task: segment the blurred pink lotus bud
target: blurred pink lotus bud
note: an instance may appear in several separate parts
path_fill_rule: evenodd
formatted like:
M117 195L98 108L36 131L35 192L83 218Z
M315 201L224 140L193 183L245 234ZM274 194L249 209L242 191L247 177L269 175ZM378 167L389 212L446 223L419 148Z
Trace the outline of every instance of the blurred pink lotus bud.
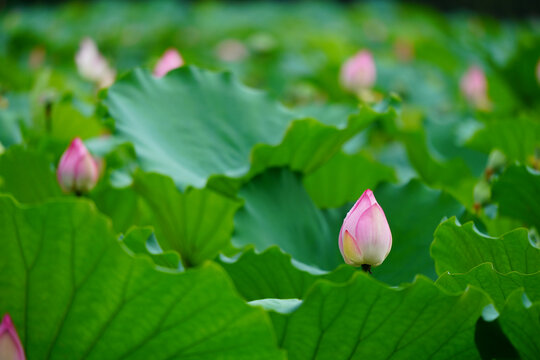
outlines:
M216 54L218 58L222 61L229 62L238 62L243 60L249 56L249 52L245 45L241 41L234 39L225 39L218 44L216 48Z
M57 170L57 179L62 189L66 192L74 192L78 194L89 191L96 185L99 175L99 166L97 162L91 155L86 148L80 138L75 138L61 157Z
M371 190L367 189L346 216L340 231L339 238L339 247L342 255L346 263L355 266L361 266L364 270L369 271L372 266L377 266L381 264L387 256L390 251L392 244L392 235L387 221L384 212L377 202Z
M168 72L172 70L180 67L184 65L184 61L179 52L175 49L171 48L166 51L161 57L158 61L154 69L154 75L157 77L161 77L165 76Z
M46 51L44 47L42 46L35 46L31 51L29 55L29 59L28 60L30 68L35 69L36 69L43 65L44 61L45 61Z
M471 66L462 77L460 84L461 90L463 94L468 101L478 108L482 108L485 109L489 108L489 101L487 91L487 82L486 77L483 71L480 67L476 66Z
M109 87L114 82L116 75L115 70L109 67L109 65L107 61L99 51L94 41L90 38L84 38L81 42L78 52L76 53L75 60L79 74L86 79L95 83L101 88Z
M372 54L367 50L362 50L345 62L341 69L341 81L343 86L347 89L353 91L358 91L371 88L374 84L376 79L376 69L374 60Z
M25 355L24 350L10 316L7 314L5 314L0 325L0 359L5 360L25 360Z
M539 59L536 66L536 76L538 84L540 85L540 59Z
M414 57L414 48L412 44L408 41L404 39L398 39L394 44L394 51L398 59L403 62L407 62L411 61Z

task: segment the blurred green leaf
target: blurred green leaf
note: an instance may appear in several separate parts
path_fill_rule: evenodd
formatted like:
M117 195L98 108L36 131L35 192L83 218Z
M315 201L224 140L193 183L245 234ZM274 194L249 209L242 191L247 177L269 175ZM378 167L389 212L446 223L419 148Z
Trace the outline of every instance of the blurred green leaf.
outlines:
M342 153L338 153L322 166L312 173L303 178L303 182L307 191L318 206L323 208L336 207L341 206L347 202L356 201L367 188L375 188L380 182L396 182L396 177L393 169L371 159L364 154L349 155Z
M534 155L534 151L540 144L540 123L525 117L519 117L510 119L494 119L486 122L485 126L474 134L467 144L471 148L488 153L495 149L499 150L507 156L511 160L516 160L526 164L530 157Z
M111 218L114 230L118 233L126 232L132 225L136 225L148 223L151 216L150 210L147 205L143 200L131 187L121 188L115 188L109 185L106 185L99 188L90 195L99 210L104 214Z
M108 90L104 103L115 120L117 132L121 137L133 142L143 169L150 171L157 171L171 176L179 186L203 187L213 174L211 187L224 191L223 177L239 178L249 173L256 174L271 166L289 166L293 169L308 172L314 170L338 151L345 142L376 119L395 116L393 112L379 113L365 107L344 121L342 126L325 125L313 119L304 119L292 122L299 115L287 110L263 93L248 88L241 84L229 73L213 73L193 67L186 67L175 71L160 79L156 78L148 72L138 69L128 74Z
M84 139L100 135L103 131L102 126L96 117L84 115L74 104L72 99L66 98L53 105L51 113L51 136L59 140L69 142L76 137Z
M184 268L202 264L206 260L213 260L219 252L230 244L230 237L233 230L233 216L241 204L237 201L223 196L209 189L199 189L189 188L182 193L177 189L171 178L159 174L138 172L135 176L133 190L145 200L151 212L151 218L148 225L154 225L157 240L163 250L175 250L180 254Z
M540 202L538 197L540 193L540 173L531 170L523 166L510 166L494 183L492 187L492 199L499 204L498 210L499 214L523 221L525 225L532 225L540 230Z
M181 186L193 185L197 187L204 186L209 176L215 174L234 176L243 175L249 168L249 152L256 143L278 144L294 115L262 93L248 88L241 84L229 73L218 74L192 67L184 67L161 78L156 78L150 72L139 69L129 73L110 88L104 102L115 122L117 132L125 139L133 142L142 166L146 171L158 171L169 175Z
M392 233L393 241L392 248L388 256L382 265L372 269L375 277L380 280L396 285L402 282L411 282L417 274L422 274L436 280L435 266L430 256L429 249L433 239L433 233L441 221L446 217L458 215L463 211L463 207L454 199L443 191L430 189L417 180L413 180L407 184L399 186L395 185L385 184L377 188L375 192L376 198L384 211Z
M428 185L445 190L457 199L468 208L471 208L473 204L473 188L476 182L469 169L462 159L456 158L443 162L436 160L430 153L426 144L425 135L421 132L410 132L401 134L401 138L405 144L410 161L421 177Z
M27 96L20 94L9 94L5 97L0 94L0 142L5 148L23 141L23 135L21 129L21 124L26 124L29 117L30 104Z
M3 192L12 194L19 201L25 203L37 203L45 201L49 199L62 196L62 193L57 181L52 164L46 156L34 150L25 149L21 146L11 146L0 158L0 188Z

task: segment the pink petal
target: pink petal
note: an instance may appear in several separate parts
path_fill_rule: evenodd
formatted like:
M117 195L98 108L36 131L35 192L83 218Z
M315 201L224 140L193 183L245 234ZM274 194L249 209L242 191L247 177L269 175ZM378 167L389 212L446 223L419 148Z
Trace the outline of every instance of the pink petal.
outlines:
M363 264L363 255L361 249L357 245L356 241L352 235L346 230L340 248L341 253L346 263L355 266L359 266Z
M357 91L363 89L367 89L373 86L376 80L376 69L374 60L370 51L362 50L346 61L341 70L341 80L344 87L350 90Z
M471 66L463 76L461 80L460 86L463 93L470 101L477 101L481 99L487 98L487 81L484 73L482 69L477 66Z
M183 59L180 54L176 49L168 49L162 56L158 61L154 69L154 75L157 77L162 77L166 75L170 71L177 68L181 67L184 63Z
M347 214L340 232L340 237L342 237L345 230L349 230L349 233L354 234L356 228L356 224L359 218L365 210L374 204L378 204L371 190L367 188L355 204Z
M371 205L371 207L364 211L358 220L355 231L353 235L356 240L357 247L361 249L365 263L375 266L380 265L384 260L388 254L392 243L392 235L386 218L383 209L377 204Z
M95 161L84 145L80 138L75 138L62 156L59 163L57 171L57 178L60 185L65 192L78 191L78 192L89 191L94 187L98 180L99 170Z
M5 360L24 360L25 358L24 350L21 343L16 330L10 317L9 314L5 314L0 325L0 359Z

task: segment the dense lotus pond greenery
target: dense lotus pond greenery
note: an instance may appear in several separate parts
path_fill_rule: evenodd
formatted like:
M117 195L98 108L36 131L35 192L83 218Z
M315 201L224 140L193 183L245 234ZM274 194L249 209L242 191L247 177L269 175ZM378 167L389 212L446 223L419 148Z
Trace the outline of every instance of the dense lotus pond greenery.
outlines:
M345 5L318 3L177 4L170 2L99 2L48 6L14 6L0 13L0 317L0 357L12 359L343 359L445 359L540 358L540 19L500 20L469 13L440 13L432 9L388 3Z

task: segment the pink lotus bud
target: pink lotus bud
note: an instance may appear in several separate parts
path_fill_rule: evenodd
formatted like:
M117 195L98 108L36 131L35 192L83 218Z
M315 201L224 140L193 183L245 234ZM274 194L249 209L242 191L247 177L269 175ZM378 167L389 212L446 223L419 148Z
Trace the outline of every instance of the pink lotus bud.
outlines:
M376 69L374 60L372 54L367 50L362 50L344 63L341 70L341 81L343 86L347 89L353 91L358 91L371 88L374 84L376 79Z
M373 266L377 266L381 264L387 256L390 251L392 244L392 237L390 229L384 213L382 209L377 202L371 190L367 189L346 216L340 231L339 240L339 247L342 255L346 263L355 266L360 266L367 271Z
M489 108L489 102L487 92L487 81L485 75L483 71L480 67L476 66L471 66L463 76L460 83L461 90L463 94L467 99L472 104L479 108Z
M0 325L0 359L5 360L25 360L25 355L24 350L10 316L7 314L5 314Z
M170 71L177 68L181 67L184 63L183 59L180 54L176 49L171 48L166 51L161 57L158 61L154 69L154 75L157 77L162 77L166 75Z
M94 41L90 38L86 38L81 41L79 49L75 56L75 60L79 74L86 79L96 83L101 88L108 87L114 82L116 74L115 70L110 68L108 62L99 51Z
M87 150L80 138L75 138L61 157L57 170L57 179L62 189L66 192L70 192L81 193L89 191L96 185L99 175L99 167L96 161Z

